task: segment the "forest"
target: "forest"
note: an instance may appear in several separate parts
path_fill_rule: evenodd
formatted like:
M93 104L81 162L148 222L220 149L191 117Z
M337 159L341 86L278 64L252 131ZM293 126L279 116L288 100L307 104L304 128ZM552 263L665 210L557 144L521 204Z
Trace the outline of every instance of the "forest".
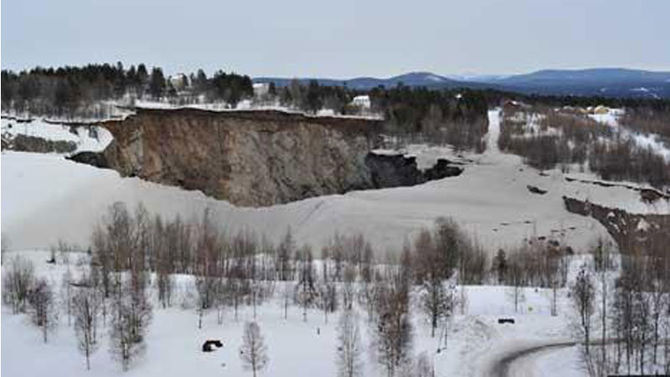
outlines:
M501 125L501 133L498 143L501 150L508 151L523 156L527 164L542 170L558 167L564 172L578 171L583 172L589 169L606 180L624 180L647 183L660 189L670 185L670 162L650 146L641 146L621 131L599 122L585 115L567 110L558 110L545 105L531 106L522 110L512 107L505 107ZM665 137L670 127L664 120L668 118L668 113L659 110L654 112L648 108L627 108L619 121L622 126L635 132L649 133Z

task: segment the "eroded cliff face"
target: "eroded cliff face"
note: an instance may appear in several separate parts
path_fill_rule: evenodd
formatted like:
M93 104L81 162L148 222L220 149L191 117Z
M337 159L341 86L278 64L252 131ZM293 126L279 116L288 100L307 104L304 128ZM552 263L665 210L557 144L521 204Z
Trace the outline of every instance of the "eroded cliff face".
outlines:
M564 196L563 198L566 209L570 212L591 217L599 221L618 244L620 251L631 254L640 253L650 255L661 255L667 253L667 246L670 242L670 214L638 214L630 213L618 208L610 208L592 203ZM658 200L669 200L665 197Z
M242 206L267 206L322 195L344 193L352 190L416 184L454 174L454 169L439 169L438 174L432 170L425 173L418 170L415 161L398 156L394 161L379 161L387 158L374 155L368 152L377 145L382 123L376 120L338 118L319 118L273 111L212 112L192 109L170 110L151 110L143 109L122 121L108 122L101 124L113 133L114 140L101 155L83 154L72 158L77 161L117 170L124 176L135 176L155 182L203 191L207 195Z

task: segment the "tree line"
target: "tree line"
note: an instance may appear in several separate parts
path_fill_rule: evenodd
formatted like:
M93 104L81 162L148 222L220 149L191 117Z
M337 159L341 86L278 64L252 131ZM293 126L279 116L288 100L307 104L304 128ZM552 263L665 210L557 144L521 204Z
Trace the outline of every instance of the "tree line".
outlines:
M11 111L33 115L68 117L95 115L96 105L102 102L127 98L134 99L146 99L177 98L181 94L185 103L194 102L203 95L210 101L221 100L234 105L242 99L253 95L252 82L248 76L218 71L209 77L201 70L184 77L178 87L165 77L161 67L148 68L145 64L132 65L127 68L120 62L116 64L91 64L79 67L69 66L54 68L45 68L39 67L19 72L8 70L2 70L2 106L4 111Z
M571 113L561 113L545 106L536 106L520 111L516 109L504 109L501 124L501 133L498 142L500 148L522 156L529 165L542 170L560 167L562 171L569 172L576 167L581 171L590 170L607 180L626 180L648 183L655 187L661 188L670 185L670 163L650 146L641 146L629 137L625 137L611 128L585 116ZM624 116L627 125L639 119L654 119L639 124L640 129L656 131L663 135L659 121L663 116L640 116L638 111L632 110L634 115ZM529 123L535 123L536 128L529 128Z

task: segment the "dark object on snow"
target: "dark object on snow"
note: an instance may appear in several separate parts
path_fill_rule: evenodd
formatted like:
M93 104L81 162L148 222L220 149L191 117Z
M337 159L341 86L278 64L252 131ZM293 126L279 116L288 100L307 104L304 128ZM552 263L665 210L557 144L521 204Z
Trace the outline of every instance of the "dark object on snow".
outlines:
M52 256L51 258L46 261L46 263L51 264L56 264L56 262L55 257Z
M69 284L71 287L80 288L91 288L91 283L87 281L81 281L77 282L72 282Z
M462 167L454 166L454 163L446 159L438 159L436 163L430 168L424 171L417 167L416 157L411 156L407 157L401 154L391 155L386 155L369 153L365 158L365 164L368 168L371 174L372 186L375 188L381 188L411 186L422 184L426 182L460 175L464 170Z
M547 190L544 190L532 185L527 185L527 188L531 193L543 195L547 193Z
M202 352L212 352L219 348L223 347L223 343L219 340L207 340L203 343L202 348Z
M516 321L512 318L499 318L498 321L499 324L505 324L509 323L510 324L514 324L515 322Z
M642 201L646 203L653 203L664 197L664 195L660 192L656 190L652 189L649 189L644 188L640 189L640 196Z
M101 153L86 151L80 152L65 158L67 159L76 162L90 165L99 168L110 168L105 156Z

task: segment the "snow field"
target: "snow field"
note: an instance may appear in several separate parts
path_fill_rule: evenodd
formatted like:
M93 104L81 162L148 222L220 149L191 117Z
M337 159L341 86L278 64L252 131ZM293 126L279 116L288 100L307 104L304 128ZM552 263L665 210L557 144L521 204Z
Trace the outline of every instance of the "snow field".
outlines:
M109 144L113 138L111 134L107 129L97 126L93 126L87 127L83 126L73 127L66 125L50 123L41 118L32 120L31 122L18 122L4 118L0 120L2 134L12 138L19 134L27 136L37 137L51 141L64 141L76 143L77 147L75 152L88 151L98 152L104 150Z

